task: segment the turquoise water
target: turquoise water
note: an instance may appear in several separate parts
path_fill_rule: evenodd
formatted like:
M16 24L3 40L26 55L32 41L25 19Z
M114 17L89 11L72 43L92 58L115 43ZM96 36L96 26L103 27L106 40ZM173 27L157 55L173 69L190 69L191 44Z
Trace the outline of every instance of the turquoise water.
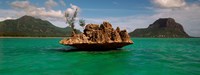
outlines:
M58 43L62 38L0 38L0 75L200 75L200 39L196 38L184 39L161 39L133 38L135 44L124 47L120 50L115 50L103 52L87 52L83 51L75 52L69 52L63 51L71 48L67 46L63 46Z

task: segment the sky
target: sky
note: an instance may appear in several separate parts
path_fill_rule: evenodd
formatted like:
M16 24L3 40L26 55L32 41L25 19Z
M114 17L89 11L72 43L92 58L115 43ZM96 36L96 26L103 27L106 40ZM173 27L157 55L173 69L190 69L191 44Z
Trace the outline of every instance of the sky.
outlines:
M3 21L9 19L16 19L25 15L33 16L37 18L41 18L41 19L50 21L53 24L59 27L64 27L69 26L65 23L65 19L64 14L69 12L71 16L76 9L78 9L78 15L76 19L79 20L79 19L83 19L85 20L87 24L92 23L96 24L100 24L104 21L107 21L111 23L115 28L119 26L122 29L127 29L129 33L137 28L146 28L156 20L160 18L173 18L184 27L185 31L191 36L193 36L200 37L200 0L0 0L0 21ZM78 21L77 20L76 26L76 28L82 30L82 28L78 25Z

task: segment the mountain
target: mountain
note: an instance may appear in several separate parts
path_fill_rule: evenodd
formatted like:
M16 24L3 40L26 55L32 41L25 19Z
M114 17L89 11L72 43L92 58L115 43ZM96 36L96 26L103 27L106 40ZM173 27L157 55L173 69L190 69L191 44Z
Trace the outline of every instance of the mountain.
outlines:
M38 18L30 17L32 16L26 16L26 15L18 19L12 20L7 20L0 22L0 36L8 36L12 37L14 36L19 37L17 36L22 37L58 37L69 36L71 35L72 29L69 27L64 28L60 28L55 26L49 22L45 20L42 20Z
M148 28L137 29L132 32L129 33L131 37L149 37L164 38L186 38L190 37L184 30L181 24L177 23L173 18L161 18L157 20L152 24L150 24Z

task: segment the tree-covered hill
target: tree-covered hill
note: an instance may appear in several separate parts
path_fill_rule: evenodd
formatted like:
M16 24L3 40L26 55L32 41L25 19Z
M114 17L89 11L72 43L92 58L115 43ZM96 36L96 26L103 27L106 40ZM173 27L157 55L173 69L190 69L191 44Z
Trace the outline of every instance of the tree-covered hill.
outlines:
M0 22L0 36L2 37L6 36L11 37L57 37L70 36L72 31L73 30L69 27L64 28L60 28L55 26L49 22L48 21L37 18L35 18L30 16L26 16L26 15L18 19L12 20L7 20Z

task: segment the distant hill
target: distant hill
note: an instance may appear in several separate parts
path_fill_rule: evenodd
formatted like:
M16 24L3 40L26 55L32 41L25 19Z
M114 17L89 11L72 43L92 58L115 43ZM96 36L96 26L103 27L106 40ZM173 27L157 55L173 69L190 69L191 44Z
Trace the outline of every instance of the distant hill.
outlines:
M184 30L181 24L180 24L176 22L175 21L173 18L161 18L157 20L152 24L150 24L148 28L138 29L134 30L134 31L129 33L131 37L149 37L164 38L186 38L190 37Z
M18 19L14 20L7 20L0 22L0 36L18 37L57 37L70 36L71 34L72 29L69 27L64 28L60 28L55 26L49 22L45 20L43 20L29 16L26 16L26 15ZM80 32L79 30L78 32Z

